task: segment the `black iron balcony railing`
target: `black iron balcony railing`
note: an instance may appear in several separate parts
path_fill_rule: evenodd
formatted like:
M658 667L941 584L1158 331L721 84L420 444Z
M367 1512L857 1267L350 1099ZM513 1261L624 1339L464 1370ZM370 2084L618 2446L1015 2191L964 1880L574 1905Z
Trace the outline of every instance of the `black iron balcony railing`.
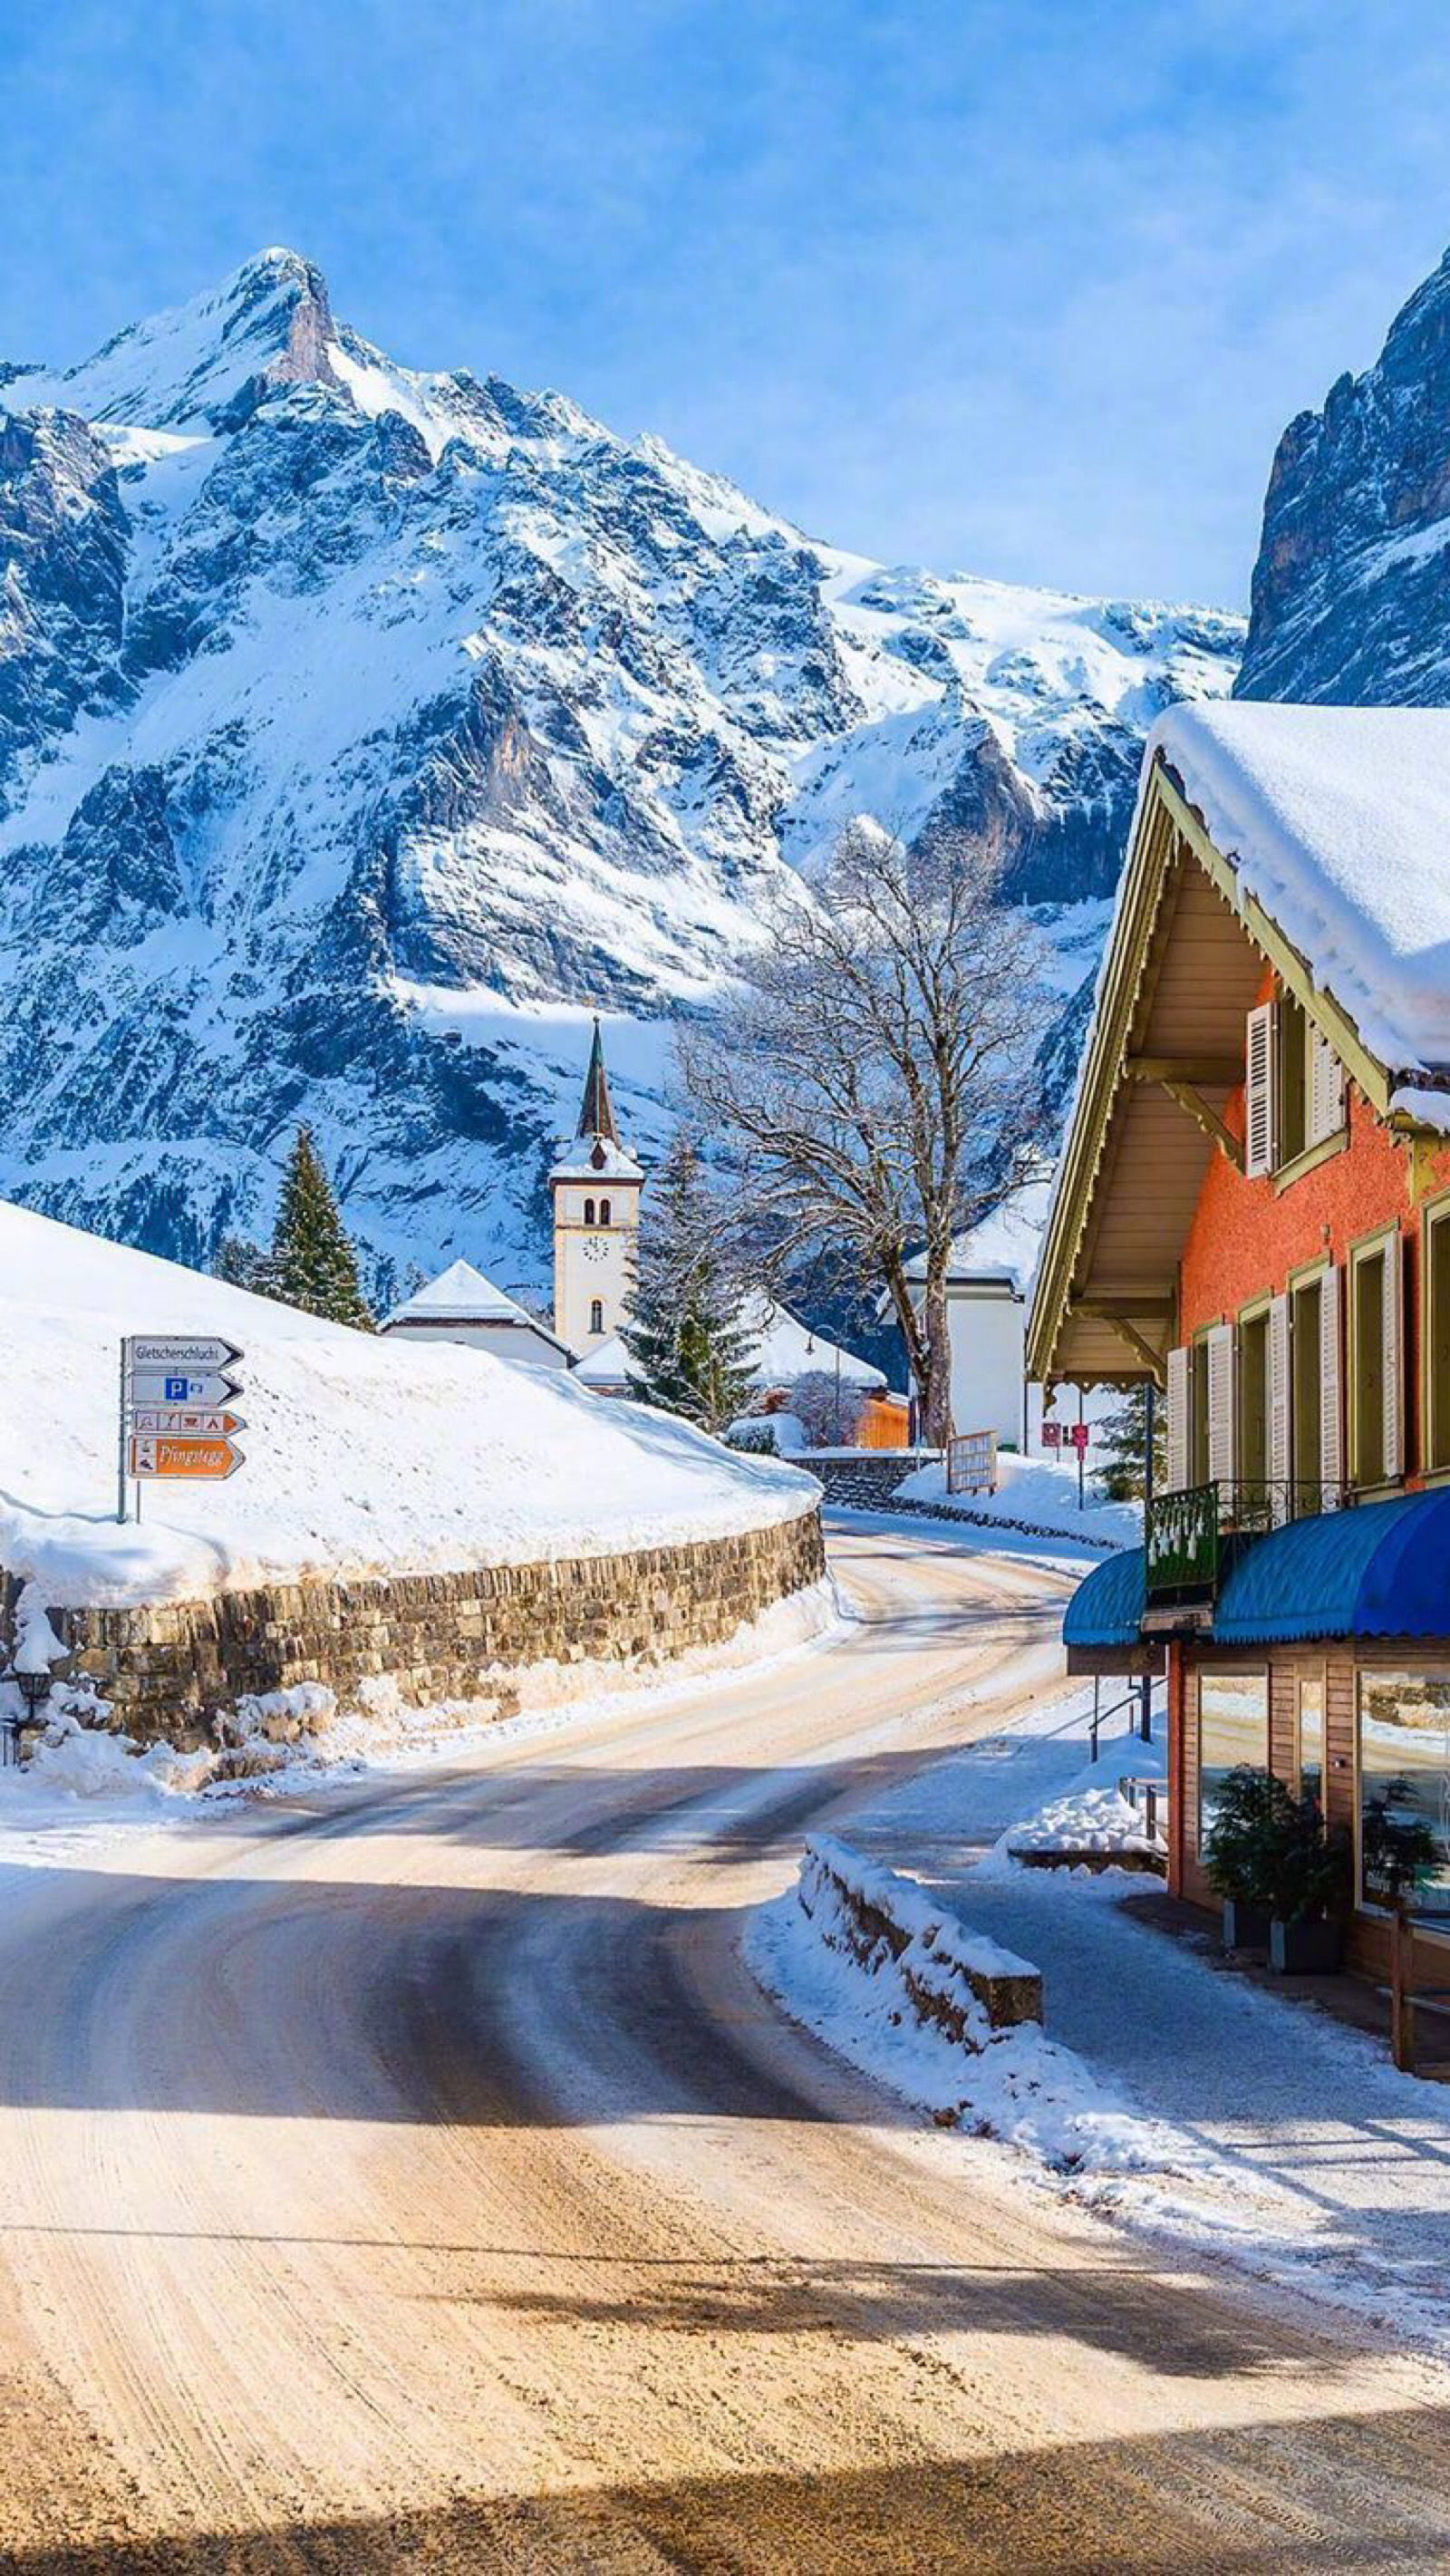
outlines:
M1296 1520L1342 1508L1354 1498L1344 1485L1325 1481L1248 1478L1213 1481L1157 1497L1148 1508L1145 1531L1146 1591L1150 1604L1212 1602L1237 1538L1257 1536Z

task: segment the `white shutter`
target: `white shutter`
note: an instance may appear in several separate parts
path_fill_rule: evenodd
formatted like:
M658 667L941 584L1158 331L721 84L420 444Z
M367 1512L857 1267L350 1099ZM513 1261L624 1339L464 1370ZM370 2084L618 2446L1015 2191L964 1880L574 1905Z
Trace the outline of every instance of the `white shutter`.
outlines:
M1382 1308L1384 1413L1384 1473L1387 1481L1400 1478L1405 1471L1403 1363L1401 1239L1397 1231L1386 1243Z
M1248 1178L1270 1175L1276 1164L1276 1007L1272 1002L1253 1009L1246 1017L1246 1114L1245 1171Z
M1290 1350L1290 1300L1283 1294L1271 1298L1269 1315L1269 1474L1273 1487L1273 1517L1277 1522L1289 1517L1288 1481L1292 1472L1290 1403L1291 1381Z
M1207 1337L1208 1480L1231 1485L1235 1472L1235 1336L1232 1324L1222 1324L1212 1329Z
M1345 1125L1346 1109L1344 1069L1333 1048L1312 1023L1308 1031L1309 1063L1307 1141L1311 1147L1340 1132Z
M1188 1484L1189 1430L1189 1353L1186 1347L1173 1347L1167 1353L1167 1459L1166 1490L1183 1491Z
M1338 1509L1344 1477L1344 1454L1341 1271L1332 1265L1323 1275L1320 1283L1321 1393L1320 1475L1322 1480L1321 1509Z

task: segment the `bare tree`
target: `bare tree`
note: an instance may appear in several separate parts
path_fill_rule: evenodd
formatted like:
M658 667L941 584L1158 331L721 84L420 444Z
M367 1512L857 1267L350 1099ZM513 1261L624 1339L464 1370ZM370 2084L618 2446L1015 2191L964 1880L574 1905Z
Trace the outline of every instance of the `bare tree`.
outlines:
M778 1277L807 1252L834 1258L841 1271L882 1281L905 1343L929 1442L941 1446L951 1429L946 1285L953 1239L988 1215L1041 1166L1041 1109L1033 1058L1043 1019L1042 948L1029 918L1000 901L998 858L965 836L938 835L923 846L860 824L844 833L811 888L785 892L766 919L764 939L737 961L737 981L719 1012L687 1029L679 1047L687 1089L733 1158L732 1213L756 1235L762 1265ZM918 1250L924 1254L925 1288L914 1296L906 1265Z

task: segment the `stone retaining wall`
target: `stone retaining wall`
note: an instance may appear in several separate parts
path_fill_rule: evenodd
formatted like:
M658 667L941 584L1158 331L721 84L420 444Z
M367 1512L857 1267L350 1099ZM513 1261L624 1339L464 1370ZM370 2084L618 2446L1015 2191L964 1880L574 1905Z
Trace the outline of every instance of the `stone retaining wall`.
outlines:
M825 1569L819 1512L812 1508L796 1519L739 1535L630 1553L352 1582L309 1581L143 1607L55 1610L52 1621L71 1651L70 1674L88 1681L114 1705L116 1723L141 1740L163 1739L190 1748L214 1745L236 1700L313 1682L342 1696L385 1676L412 1706L493 1696L503 1716L519 1705L509 1674L543 1662L661 1663L688 1648L722 1643L770 1605L817 1581Z

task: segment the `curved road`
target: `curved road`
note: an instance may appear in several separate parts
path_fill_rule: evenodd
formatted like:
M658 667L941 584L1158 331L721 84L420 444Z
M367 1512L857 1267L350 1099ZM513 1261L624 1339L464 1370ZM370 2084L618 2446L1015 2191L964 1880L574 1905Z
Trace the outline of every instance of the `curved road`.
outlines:
M17 2570L710 2570L1443 2568L1450 2559L1446 2380L1220 2280L1177 2269L1005 2177L996 2153L921 2127L770 2012L735 1955L740 1910L786 1882L803 1825L976 1730L1056 1675L1055 1596L1039 1570L912 1532L862 1528L834 1545L863 1622L841 1642L589 1729L503 1743L465 1767L431 1767L135 1843L0 1910L0 2561ZM990 1676L990 1705L959 1702Z

